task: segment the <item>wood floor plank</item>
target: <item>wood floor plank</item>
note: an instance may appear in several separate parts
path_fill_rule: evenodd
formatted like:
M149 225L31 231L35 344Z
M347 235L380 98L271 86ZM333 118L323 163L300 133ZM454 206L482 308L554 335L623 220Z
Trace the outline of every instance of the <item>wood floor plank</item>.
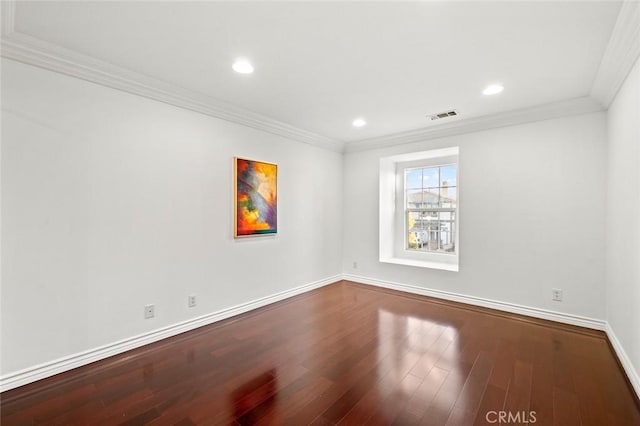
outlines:
M535 360L533 364L531 393L530 410L535 413L536 419L538 424L553 424L553 346L549 333L543 341L539 341L535 348Z
M441 387L425 412L421 422L422 425L444 425L448 420L454 406L472 368L472 364L460 364L458 367L450 371Z
M472 424L482 400L493 366L494 361L492 355L482 350L478 355L475 361L467 379L453 407L452 414L446 424Z
M3 426L64 425L292 425L494 425L499 416L518 415L517 422L524 423L533 410L539 425L640 425L640 410L603 333L591 330L342 281L187 333L0 394L0 421Z
M575 389L574 387L573 378L571 371L571 363L567 345L567 336L560 333L553 333L553 346L554 350L553 363L553 370L554 376L553 381L555 387L564 389L570 393L573 393Z
M491 374L489 381L490 384L499 388L506 392L513 372L513 367L515 363L515 356L512 349L512 344L511 344L503 340L498 343L497 352L497 358L495 362L495 366Z
M578 354L572 357L572 371L576 392L578 399L582 424L586 426L600 426L608 422L603 395L599 392L601 388L598 384L597 376L590 373L590 367L592 360L587 357L583 354Z
M576 394L561 387L554 387L553 397L554 405L554 409L553 424L556 426L578 426L582 425L578 398Z
M455 344L452 345L452 340L443 333L444 329L442 327L434 328L435 332L428 335L426 339L433 339L433 343L429 344L419 360L410 372L417 377L426 377L439 361L444 358L448 359L456 356L457 349ZM449 349L449 351L445 357L440 356ZM445 365L444 369L449 369L449 365Z
M514 370L511 381L508 388L504 407L504 411L515 413L528 413L530 406L533 366L530 363L518 360L514 365Z
M491 384L488 384L483 395L482 400L476 414L476 417L472 424L475 426L483 426L495 424L499 414L499 412L504 410L504 407L506 395L506 390Z
M437 367L433 367L418 388L405 407L405 411L410 415L415 416L418 422L422 419L426 411L433 399L440 389L449 372Z
M411 398L423 380L422 379L407 373L386 397L373 413L369 420L364 424L371 425L389 425L394 423L399 414L403 412L406 404Z

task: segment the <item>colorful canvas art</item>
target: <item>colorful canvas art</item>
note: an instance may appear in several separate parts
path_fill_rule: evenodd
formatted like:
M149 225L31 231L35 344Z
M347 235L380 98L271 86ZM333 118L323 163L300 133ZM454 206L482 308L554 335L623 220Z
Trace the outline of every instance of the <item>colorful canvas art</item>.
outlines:
M235 238L241 237L273 234L277 233L277 165L263 162L244 159L235 157Z

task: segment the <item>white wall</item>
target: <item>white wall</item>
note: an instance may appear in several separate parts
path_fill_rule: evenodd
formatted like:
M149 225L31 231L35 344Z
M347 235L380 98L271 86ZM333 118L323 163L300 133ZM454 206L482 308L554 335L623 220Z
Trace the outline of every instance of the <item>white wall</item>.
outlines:
M1 371L3 375L225 308L341 273L342 155L217 119L8 60L2 60L2 354ZM234 154L279 164L279 234L273 237L238 240L232 239L232 159ZM143 320L143 305L156 304L156 319ZM187 309L187 295L197 293L198 307Z
M606 117L604 113L594 113L491 130L390 148L345 154L343 271L362 277L485 298L604 320L604 260L605 224L604 219L606 148ZM460 204L460 272L452 272L378 262L378 184L379 158L386 156L452 146L460 146L459 180ZM564 301L560 303L550 300L553 286L564 289Z
M607 293L606 297L607 319L610 325L636 371L640 373L640 173L640 62L637 62L608 110L608 140L609 144L608 161L607 224L607 271L606 275Z

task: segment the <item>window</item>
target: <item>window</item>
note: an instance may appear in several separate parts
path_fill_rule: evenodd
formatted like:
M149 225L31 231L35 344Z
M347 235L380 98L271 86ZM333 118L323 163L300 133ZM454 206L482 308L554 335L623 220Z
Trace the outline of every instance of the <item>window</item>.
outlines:
M380 160L380 216L379 228L380 238L380 261L384 262L454 271L458 271L459 247L459 210L458 147L454 147L385 157Z
M456 249L455 238L456 232L457 168L456 163L436 166L404 168L404 182L406 245L408 250L455 254Z

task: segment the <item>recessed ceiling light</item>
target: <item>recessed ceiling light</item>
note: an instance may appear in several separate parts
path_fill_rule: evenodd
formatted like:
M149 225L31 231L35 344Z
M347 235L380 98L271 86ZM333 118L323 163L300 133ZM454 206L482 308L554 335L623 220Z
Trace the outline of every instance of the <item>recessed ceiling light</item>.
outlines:
M254 68L248 61L244 60L236 60L233 64L232 66L233 70L239 73L244 74L249 74L253 73L254 69Z
M488 86L484 89L482 93L485 95L492 95L497 94L503 91L504 89L503 85L497 84L493 84Z
M366 125L366 121L365 120L361 118L356 118L352 123L353 126L356 127L362 127Z

